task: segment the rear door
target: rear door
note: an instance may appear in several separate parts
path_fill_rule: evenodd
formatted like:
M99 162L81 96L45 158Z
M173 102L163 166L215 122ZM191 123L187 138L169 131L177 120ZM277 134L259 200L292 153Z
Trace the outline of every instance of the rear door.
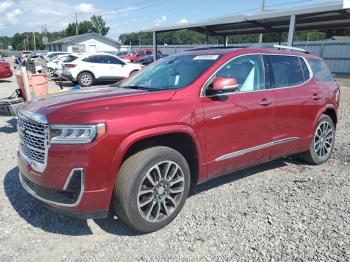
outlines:
M274 145L271 152L272 159L282 156L304 151L308 149L310 142L309 134L310 128L320 108L319 104L323 98L314 99L315 92L313 80L308 66L304 58L290 55L268 55L267 58L271 81L271 88L274 100L274 120L273 137Z
M202 99L205 117L206 133L206 160L208 167L208 177L231 172L235 170L255 164L267 161L270 155L273 123L273 98L270 90L265 90L265 75L264 64L262 55L245 55L233 59L222 67L211 78L205 87L209 89L214 77L226 77L235 78L239 86L237 91L229 94L211 97L206 96L202 93Z

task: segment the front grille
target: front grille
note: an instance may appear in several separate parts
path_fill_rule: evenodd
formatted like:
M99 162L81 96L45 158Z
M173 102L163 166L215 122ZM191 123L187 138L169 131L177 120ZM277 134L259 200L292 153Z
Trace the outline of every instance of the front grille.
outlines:
M46 164L47 154L48 137L47 130L47 125L40 123L34 121L26 118L20 115L19 114L18 123L18 129L20 140L20 150L25 157L30 161L30 165L34 160L34 164L38 164L42 166Z

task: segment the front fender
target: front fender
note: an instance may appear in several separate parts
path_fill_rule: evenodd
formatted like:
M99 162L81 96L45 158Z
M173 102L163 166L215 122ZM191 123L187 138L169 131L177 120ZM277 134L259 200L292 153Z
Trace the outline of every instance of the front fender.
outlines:
M203 156L201 147L198 141L200 141L198 136L190 126L182 125L170 125L164 126L147 129L141 130L131 134L124 139L119 145L114 155L109 176L109 181L115 181L120 166L125 155L132 145L136 143L145 139L162 135L174 133L184 133L190 136L194 142L197 151L198 163L198 173L199 180L203 180L206 176L206 172L204 166L200 164L203 163Z

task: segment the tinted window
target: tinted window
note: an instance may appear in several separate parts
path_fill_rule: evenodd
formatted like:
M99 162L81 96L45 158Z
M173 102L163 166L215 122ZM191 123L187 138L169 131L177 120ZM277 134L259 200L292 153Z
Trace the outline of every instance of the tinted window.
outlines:
M144 56L145 55L144 51L140 51L138 54L138 56Z
M152 90L179 89L188 85L194 81L219 59L219 55L182 55L178 56L170 56L157 61L158 62L153 63L142 70L140 72L121 84L122 87L134 87Z
M321 60L314 60L310 59L308 61L315 76L317 81L321 82L332 81L334 80L332 75L327 66L325 62Z
M275 55L270 55L269 58L271 64L272 70L273 80L272 87L275 88L286 87L298 85L304 83L304 77L300 62L298 57L291 56Z
M216 77L228 77L236 79L237 83L239 86L237 90L242 92L249 91L260 90L265 88L265 81L264 72L263 59L261 55L248 55L234 59L225 65L217 72Z
M304 60L305 59L299 58L303 73L304 77L304 78L305 81L309 80L310 76L310 73L308 68Z
M122 64L124 63L120 60L112 56L105 56L105 58L108 64Z
M68 63L73 61L77 59L78 57L72 55L68 55L70 56L66 57L64 61L62 61Z
M106 63L106 61L104 57L105 56L97 55L92 55L94 56L90 56L84 59L83 60L83 61L93 63Z
M152 51L148 50L147 52L146 50L146 55L151 55L152 53Z

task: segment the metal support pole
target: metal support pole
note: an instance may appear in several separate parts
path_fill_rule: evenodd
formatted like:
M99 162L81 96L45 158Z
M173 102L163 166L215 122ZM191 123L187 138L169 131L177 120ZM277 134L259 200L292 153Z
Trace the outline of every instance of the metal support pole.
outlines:
M266 0L264 0L262 1L261 12L263 13L265 10ZM261 33L260 32L258 42L261 43L262 43L263 38L263 34Z
M292 14L294 15L291 15L289 28L288 39L288 44L286 45L290 46L293 46L293 42L295 29L296 19L296 15Z
M228 45L228 35L225 35L224 38L224 47L227 47Z
M157 59L157 32L155 31L153 31L153 61L156 61Z

